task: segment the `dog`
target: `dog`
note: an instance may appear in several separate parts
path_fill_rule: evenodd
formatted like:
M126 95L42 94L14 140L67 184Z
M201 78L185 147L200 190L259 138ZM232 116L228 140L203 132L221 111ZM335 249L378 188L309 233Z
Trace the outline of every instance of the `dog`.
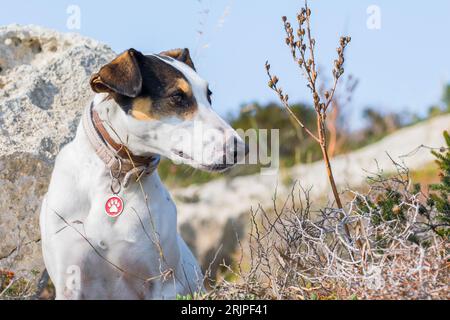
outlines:
M233 129L215 113L211 106L211 92L206 81L197 74L188 49L176 49L148 56L134 49L129 49L107 64L91 77L90 85L96 96L84 111L74 139L61 149L57 157L48 190L42 203L40 222L43 255L46 268L55 287L56 299L173 299L179 296L204 292L202 271L190 250L177 231L177 210L173 200L161 181L156 169L161 156L206 171L221 172L233 166L246 156L246 144ZM199 128L212 133L198 135Z

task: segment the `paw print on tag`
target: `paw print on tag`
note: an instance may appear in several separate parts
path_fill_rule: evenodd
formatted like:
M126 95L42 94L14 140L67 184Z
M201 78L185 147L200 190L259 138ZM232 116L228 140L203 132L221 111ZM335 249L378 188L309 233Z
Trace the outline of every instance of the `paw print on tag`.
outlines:
M112 217L116 217L120 215L123 211L123 202L121 198L117 196L113 196L108 199L105 205L105 211L108 216Z
M118 209L120 206L119 201L116 199L114 199L108 203L109 211L111 213L117 214L115 213L119 212L119 209Z

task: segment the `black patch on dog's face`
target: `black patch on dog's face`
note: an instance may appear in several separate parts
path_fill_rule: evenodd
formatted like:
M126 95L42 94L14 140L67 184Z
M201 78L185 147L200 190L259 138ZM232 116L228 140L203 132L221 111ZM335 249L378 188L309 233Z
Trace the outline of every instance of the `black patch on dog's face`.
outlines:
M159 58L155 56L146 56L133 49L129 49L109 64L101 68L100 72L91 77L91 86L95 92L108 92L113 99L120 105L125 112L139 120L150 120L173 116L185 119L191 118L197 110L197 103L193 93L191 85L186 77L176 68L161 59L173 59L162 54ZM174 56L184 58L193 66L188 51Z

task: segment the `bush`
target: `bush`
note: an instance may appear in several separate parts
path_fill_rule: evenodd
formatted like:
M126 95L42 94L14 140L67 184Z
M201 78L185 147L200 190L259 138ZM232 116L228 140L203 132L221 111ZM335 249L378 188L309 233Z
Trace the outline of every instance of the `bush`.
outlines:
M435 208L438 214L433 222L429 225L433 230L440 235L449 239L450 235L449 225L450 227L450 136L448 132L444 132L444 137L446 141L447 148L440 149L441 152L433 151L434 156L438 159L436 161L441 171L440 178L441 182L430 187L437 192L437 194L432 194L428 202L428 205Z

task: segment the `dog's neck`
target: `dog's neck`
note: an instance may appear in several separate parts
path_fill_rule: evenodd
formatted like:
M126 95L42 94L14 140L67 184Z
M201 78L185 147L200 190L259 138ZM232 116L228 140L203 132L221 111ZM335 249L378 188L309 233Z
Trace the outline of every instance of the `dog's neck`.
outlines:
M93 101L94 106L93 107L98 114L109 136L118 144L125 145L133 155L145 157L157 156L157 155L143 148L142 138L135 134L130 129L130 119L116 102L111 98L104 94L97 94Z

